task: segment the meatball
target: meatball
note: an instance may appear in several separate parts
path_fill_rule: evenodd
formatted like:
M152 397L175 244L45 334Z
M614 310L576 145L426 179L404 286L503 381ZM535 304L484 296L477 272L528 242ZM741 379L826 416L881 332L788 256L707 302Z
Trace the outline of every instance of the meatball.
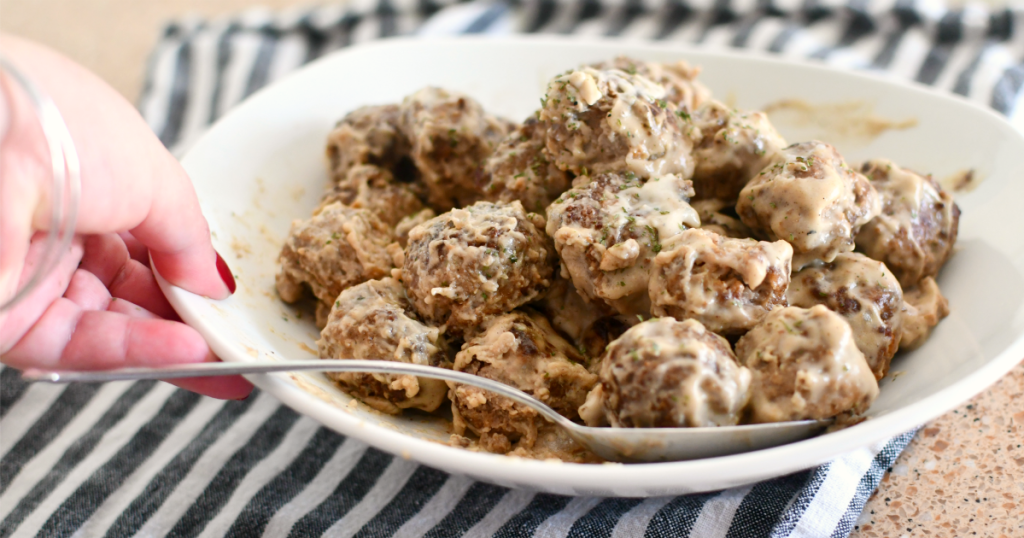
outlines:
M899 350L912 350L921 346L930 335L932 329L950 313L948 302L941 292L933 277L924 277L916 286L906 289L904 294L905 308L903 312L903 323L902 338L899 344Z
M808 308L820 304L841 315L850 325L856 345L864 355L871 369L879 380L887 373L890 361L897 351L902 333L903 292L899 283L885 264L858 253L842 253L831 262L809 266L793 274L787 296L790 305Z
M529 210L541 212L563 192L570 187L571 175L555 166L548 158L545 148L546 125L531 117L506 137L478 171L476 180L481 198L485 200L510 202L518 200Z
M922 176L886 160L879 159L863 163L861 170L881 196L881 213L863 227L856 237L856 247L870 257L884 262L898 278L902 286L909 288L925 277L935 276L950 255L957 237L960 212L951 195L942 189L931 176Z
M635 325L609 345L600 367L600 384L589 395L580 413L589 426L600 426L606 421L614 427L697 427L734 425L739 422L741 412L747 402L751 373L738 363L727 341L707 329L697 320L678 321L670 318L659 318Z
M335 182L343 181L352 167L362 164L371 164L390 170L406 168L411 169L408 162L408 155L411 149L410 143L400 129L400 111L398 105L383 105L362 107L346 115L328 135L326 151L328 159L330 173Z
M394 226L404 217L415 213L423 209L422 203L410 185L396 182L390 171L373 165L357 165L350 168L345 178L337 182L326 192L314 214L331 203L339 202L352 208L366 209L373 213L389 226Z
M710 99L711 92L701 83L696 79L700 72L700 68L690 66L687 62L680 60L674 63L668 63L646 62L623 56L619 56L610 62L604 62L593 65L597 70L615 69L634 75L642 76L664 87L666 91L665 100L677 105L680 110L691 111Z
M577 350L554 330L543 316L533 311L517 311L484 321L481 333L467 341L455 359L454 369L501 382L519 389L535 397L569 419L578 418L577 408L582 405L588 392L597 383L597 376L587 371ZM531 447L544 420L537 412L503 397L472 386L449 383L454 421L455 433L461 435L467 427L481 437L481 443L492 451L505 452L511 449L511 442L520 441L520 446Z
M788 144L770 123L766 114L759 111L736 111L718 101L712 100L699 107L693 114L693 121L700 130L702 136L694 149L695 168L693 178L695 192L698 199L719 199L734 205L744 186L767 165Z
M699 226L699 218L687 202L692 193L689 181L674 175L664 176L642 183L632 172L622 175L612 173L578 177L574 182L574 187L548 207L547 234L552 237L563 265L563 275L570 276L576 288L587 301L605 304L626 315L649 314L649 301L647 292L652 259L661 249L661 244L688 227Z
M431 208L427 208L420 211L402 218L395 226L395 234L397 242L404 248L408 242L408 236L411 230L417 226L426 222L436 217L436 213Z
M378 280L371 280L345 290L338 297L317 343L320 357L326 359L360 359L383 360L451 368L451 363L446 353L446 343L439 329L430 327L419 321L401 283L391 277ZM444 381L407 375L352 373L327 373L327 375L349 393L376 409L394 415L407 408L415 408L430 412L436 410L445 400L448 388Z
M605 316L613 315L614 311L602 304L590 304L577 291L570 280L557 275L544 297L532 306L544 313L554 328L574 341L578 342L589 326Z
M747 239L726 238L703 229L689 229L674 237L670 246L655 257L649 289L653 315L698 320L713 332L729 336L742 334L760 322L774 307L786 305L786 290L789 283L793 250L784 240L771 243Z
M838 253L854 250L854 237L862 226L879 214L881 208L878 194L864 177L848 167L834 147L822 142L814 141L791 145L786 148L764 169L743 188L736 209L743 222L759 236L773 240L782 239L791 243L794 249L794 267L800 267L815 260L832 261Z
M750 418L752 422L761 423L829 418L848 411L859 414L867 409L879 393L878 384L862 354L855 344L850 327L842 317L823 306L818 305L808 309L789 307L773 310L762 323L743 336L736 345L736 354L742 364L752 371Z
M402 277L417 311L427 320L436 324L446 324L448 332L458 335L478 325L487 317L508 312L541 296L550 285L554 263L554 249L543 232L544 218L537 214L525 212L517 200L511 203L480 202L466 208L449 211L410 230Z
M511 130L513 125L509 122L486 113L478 102L463 94L429 86L407 97L401 105L401 122L403 131L411 142L411 157L420 173L427 192L428 202L437 210L445 211L460 206L472 204L477 197L474 179L476 170Z
M545 297L533 305L546 315L553 327L572 341L586 358L588 369L594 371L608 344L617 338L629 328L627 321L620 316L616 316L614 310L600 303L588 303L577 291L570 280L557 276Z
M324 207L309 220L297 220L292 223L291 230L278 259L281 269L276 278L276 287L284 302L293 303L302 298L304 287L308 286L327 311L344 289L367 280L385 277L392 269L392 260L387 248L394 240L391 230L374 214L364 209L352 209L337 202Z
M667 101L665 88L643 77L615 69L597 69L586 67L555 77L548 85L539 119L549 124L545 145L552 160L559 168L581 175L628 170L643 179L673 174L688 178L692 175L694 165L692 155L693 138L699 137L699 130L681 116L689 116L675 104Z
M691 205L698 214L700 221L700 228L726 237L739 238L747 238L753 235L749 228L734 214L732 205L718 199L691 200Z

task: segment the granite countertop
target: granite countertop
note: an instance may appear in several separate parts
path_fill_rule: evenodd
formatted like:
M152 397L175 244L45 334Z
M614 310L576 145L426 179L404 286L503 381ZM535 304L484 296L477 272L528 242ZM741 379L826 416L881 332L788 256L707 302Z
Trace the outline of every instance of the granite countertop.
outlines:
M851 538L915 536L943 537L984 536L1007 538L1024 537L1024 362L1003 379L966 404L924 426L883 479L876 493L870 498ZM258 5L276 8L308 4L309 0L163 0L159 2L140 2L133 0L4 0L0 29L40 41L66 54L103 77L130 100L135 101L141 86L146 56L158 35L163 20L191 13L214 16ZM988 0L999 4L1006 0Z
M921 428L916 437L884 476L877 491L869 500L851 537L926 536L940 538L975 536L1007 538L1024 537L1024 362L997 383L973 399Z

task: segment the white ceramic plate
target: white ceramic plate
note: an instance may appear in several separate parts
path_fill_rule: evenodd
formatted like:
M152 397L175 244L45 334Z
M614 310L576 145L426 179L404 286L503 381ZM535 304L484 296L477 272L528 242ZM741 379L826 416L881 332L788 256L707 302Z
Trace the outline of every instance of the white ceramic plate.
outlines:
M971 167L982 180L975 190L956 195L963 212L957 252L938 278L953 310L922 349L896 358L891 369L904 374L883 381L881 395L869 411L870 420L845 430L773 449L698 461L634 465L578 465L525 460L449 448L445 422L423 415L391 417L374 412L333 387L321 374L254 376L251 381L291 407L344 434L436 468L497 484L571 495L645 496L688 493L736 486L808 468L912 428L955 407L1004 375L1024 356L1024 150L1024 138L996 114L968 102L915 85L762 56L618 42L523 38L443 41L394 40L356 47L324 58L251 97L220 121L193 147L183 161L196 186L218 250L237 274L238 290L229 300L215 302L160 283L183 319L198 329L224 361L309 359L314 355L318 333L310 316L281 302L273 289L277 255L293 218L307 218L327 183L323 152L325 136L339 117L360 105L393 102L427 84L461 90L480 100L487 109L519 120L535 111L547 80L564 69L622 54L657 61L685 59L704 68L701 78L717 96L743 108L758 109L782 99L801 99L813 105L861 102L879 118L916 122L913 128L885 130L876 136L807 123L798 113L778 116L777 125L790 142L824 135L852 162L883 156L940 178ZM823 116L835 119L842 105Z

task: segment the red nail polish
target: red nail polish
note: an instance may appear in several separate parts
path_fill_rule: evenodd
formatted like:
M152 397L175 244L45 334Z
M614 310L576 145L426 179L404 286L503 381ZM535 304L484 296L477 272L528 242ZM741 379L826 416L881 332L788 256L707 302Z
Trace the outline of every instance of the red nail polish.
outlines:
M221 278L232 294L236 291L236 284L232 272L224 260L218 252L216 265Z

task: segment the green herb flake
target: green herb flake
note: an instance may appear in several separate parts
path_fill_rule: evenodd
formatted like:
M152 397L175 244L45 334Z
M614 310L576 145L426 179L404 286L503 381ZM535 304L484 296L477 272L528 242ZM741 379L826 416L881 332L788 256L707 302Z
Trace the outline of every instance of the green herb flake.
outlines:
M646 230L651 237L651 248L654 253L658 253L662 250L662 246L659 239L659 235L657 229L650 225L645 225Z

